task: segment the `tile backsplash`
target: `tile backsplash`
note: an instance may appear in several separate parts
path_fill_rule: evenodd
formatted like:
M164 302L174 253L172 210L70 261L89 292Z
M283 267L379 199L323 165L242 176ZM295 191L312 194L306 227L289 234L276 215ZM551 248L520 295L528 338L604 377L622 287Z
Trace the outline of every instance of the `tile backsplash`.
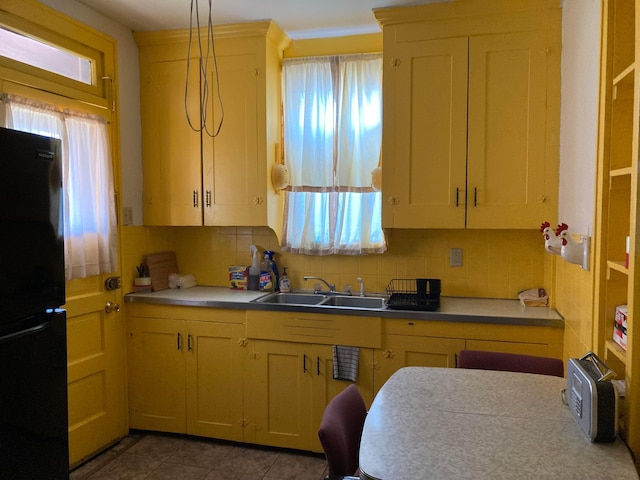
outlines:
M280 270L286 267L294 289L311 289L314 285L303 280L304 275L320 276L341 290L349 283L356 292L358 286L357 277L363 277L367 292L384 292L391 279L424 277L442 279L442 295L496 298L516 298L520 290L537 287L551 288L544 283L552 277L545 273L545 252L539 230L386 230L388 251L380 255L348 256L319 256L298 255L281 252L275 235L270 229L262 227L142 227L134 226L123 228L123 278L125 289L132 284L136 266L142 262L146 254L168 250L176 251L180 273L192 273L201 285L228 286L228 267L232 265L249 265L251 261L249 245L254 244L261 250L272 250L276 252L275 259ZM449 257L451 248L462 248L462 267L450 267Z

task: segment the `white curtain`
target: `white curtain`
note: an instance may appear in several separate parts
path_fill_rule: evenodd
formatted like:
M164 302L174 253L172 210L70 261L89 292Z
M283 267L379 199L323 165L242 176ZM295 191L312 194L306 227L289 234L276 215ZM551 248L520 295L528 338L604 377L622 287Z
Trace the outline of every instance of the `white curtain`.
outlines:
M65 256L65 272L67 280L117 271L117 232L112 165L107 122L101 117L67 110L61 111L53 106L12 95L4 95L5 113L5 127L61 139L62 146Z
M382 128L382 56L377 54L330 57L320 57L285 60L283 72L284 139L285 163L290 171L290 186L285 192L285 214L282 247L284 251L317 255L382 253L387 249L381 226L381 194L371 188L371 173L379 164Z

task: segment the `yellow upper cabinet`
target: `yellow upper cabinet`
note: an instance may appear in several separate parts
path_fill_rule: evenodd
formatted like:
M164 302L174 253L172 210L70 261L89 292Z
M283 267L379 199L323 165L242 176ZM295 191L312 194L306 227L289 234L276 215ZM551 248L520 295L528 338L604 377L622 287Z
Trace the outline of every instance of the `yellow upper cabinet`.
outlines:
M557 214L560 60L561 38L561 13L559 1L534 2L510 1L483 2L478 0L461 0L457 2L400 8L377 9L375 13L383 28L384 42L383 225L389 228L538 228L543 220L555 221Z
M189 51L189 30L135 33L140 52L141 100L143 143L143 209L145 225L202 225L269 226L277 230L282 223L282 201L269 182L270 168L276 160L277 145L280 141L280 85L282 52L288 41L284 33L270 21L220 26L214 28L215 59L211 53L203 68L207 73L201 78L197 32L193 32L191 49Z
M186 50L172 45L160 58L148 54L149 48L141 48L140 60L141 68L141 94L143 165L143 202L144 222L148 225L200 225L202 220L199 198L201 194L201 134L192 129L187 122L185 104L186 61ZM189 91L197 93L199 89L198 58L193 56L190 63ZM187 106L194 122L200 122L199 103L196 96L190 96Z

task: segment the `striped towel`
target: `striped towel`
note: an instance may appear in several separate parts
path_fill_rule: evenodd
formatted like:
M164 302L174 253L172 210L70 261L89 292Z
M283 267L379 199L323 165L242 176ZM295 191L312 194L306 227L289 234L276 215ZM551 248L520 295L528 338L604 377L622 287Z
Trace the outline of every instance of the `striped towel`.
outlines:
M359 359L359 347L335 346L334 344L333 349L333 378L337 380L342 380L356 382L358 373Z

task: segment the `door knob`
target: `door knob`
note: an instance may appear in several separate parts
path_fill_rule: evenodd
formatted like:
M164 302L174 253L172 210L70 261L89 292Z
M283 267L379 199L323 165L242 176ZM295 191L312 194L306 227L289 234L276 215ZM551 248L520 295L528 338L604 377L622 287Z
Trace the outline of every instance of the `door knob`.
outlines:
M113 311L118 312L120 311L120 307L119 303L115 303L110 301L107 301L105 305L105 311L106 313L110 313Z

